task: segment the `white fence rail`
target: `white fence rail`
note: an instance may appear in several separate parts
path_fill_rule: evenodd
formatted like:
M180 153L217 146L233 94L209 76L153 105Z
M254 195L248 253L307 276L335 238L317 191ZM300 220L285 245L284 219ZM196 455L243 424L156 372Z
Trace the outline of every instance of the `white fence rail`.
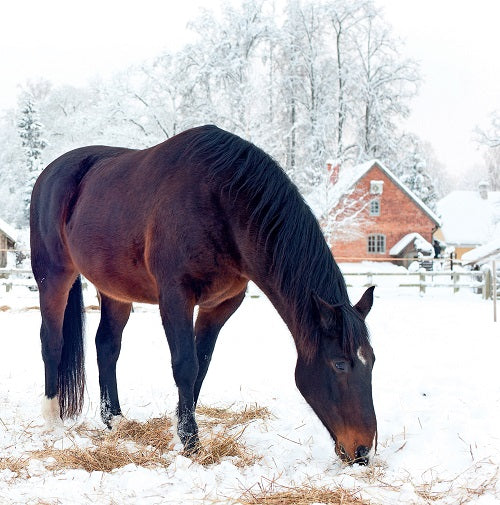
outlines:
M420 293L424 294L427 288L451 288L453 292L457 292L461 289L471 289L479 293L488 293L487 278L482 271L447 271L437 272L436 271L421 271L404 273L398 272L343 272L347 285L352 285L354 278L364 278L366 286L379 284L383 278L391 277L394 278L394 282L398 287L407 288L418 288Z
M384 285L384 279L392 278L391 284L403 288L417 288L421 294L425 294L427 288L447 288L456 293L462 289L470 289L477 293L481 293L484 298L490 298L493 291L493 280L489 271L430 271L422 270L415 272L343 272L347 285L360 284L368 286L373 285ZM10 269L0 268L0 286L4 288L4 292L8 292L15 286L24 286L32 291L37 289L31 270L27 269ZM3 290L0 290L1 298Z

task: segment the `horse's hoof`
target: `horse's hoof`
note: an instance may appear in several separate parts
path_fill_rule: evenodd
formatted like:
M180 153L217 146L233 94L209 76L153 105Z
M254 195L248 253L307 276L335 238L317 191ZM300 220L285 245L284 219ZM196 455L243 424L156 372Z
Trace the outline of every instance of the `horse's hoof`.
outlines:
M125 421L125 418L121 414L112 416L106 424L108 428L111 432L116 432L119 428L121 424Z
M199 439L197 435L195 435L191 437L186 441L184 443L183 455L187 457L192 457L197 455L201 449L201 445Z

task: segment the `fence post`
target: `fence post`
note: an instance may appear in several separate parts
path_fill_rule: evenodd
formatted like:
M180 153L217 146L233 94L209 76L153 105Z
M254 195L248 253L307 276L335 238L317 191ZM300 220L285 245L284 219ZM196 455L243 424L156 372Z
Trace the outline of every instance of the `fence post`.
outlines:
M426 290L425 281L425 275L422 271L419 275L420 285L419 289L420 295L421 295L425 294Z
M453 280L454 290L453 288L454 293L457 293L459 291L459 287L457 285L460 275L458 271L454 271L453 274Z
M483 299L487 300L491 297L492 289L492 279L491 272L490 268L483 268Z
M493 300L494 322L498 321L497 320L497 296L498 298L497 289L497 277L496 266L496 262L494 259L492 262L492 275L493 277L492 282Z
M373 273L370 271L367 275L367 282L365 286L372 286L373 284Z

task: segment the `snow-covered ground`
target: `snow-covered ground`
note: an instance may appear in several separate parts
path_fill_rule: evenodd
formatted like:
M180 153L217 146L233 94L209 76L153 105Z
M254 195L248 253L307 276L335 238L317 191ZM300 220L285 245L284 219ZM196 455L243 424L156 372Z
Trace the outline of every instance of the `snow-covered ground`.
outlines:
M277 313L266 299L249 297L222 331L201 396L202 405L243 407L254 403L270 408L273 418L249 424L242 437L246 447L263 458L252 466L238 468L230 458L213 466L201 466L172 450L170 465L166 468L145 468L129 465L109 473L74 470L56 471L47 469L47 463L33 459L26 474L18 478L10 469L0 470L0 504L134 504L235 503L246 489L268 488L270 482L285 486L309 485L336 486L359 490L359 495L375 504L467 503L492 504L500 500L499 470L500 466L500 381L499 377L500 323L493 323L491 303L465 290L455 294L448 288L430 288L422 298L416 288L397 289L392 282L376 289L374 307L367 319L377 359L374 371L374 398L379 427L378 452L370 467L344 466L335 455L331 439L295 388L293 375L295 355L294 343ZM43 371L38 334L40 316L36 308L37 294L17 286L8 294L0 286L0 306L6 305L12 308L0 313L0 458L21 458L48 443L60 448L80 443L78 437L70 439L63 433L45 434L40 411L43 388ZM143 421L175 410L176 392L171 375L168 349L156 308L140 306L132 315L124 334L122 353L117 370L122 406L127 417ZM80 421L99 427L97 372L93 339L100 315L91 311L87 318L87 400ZM362 278L356 278L349 292L354 303L362 293ZM87 303L96 303L89 289Z

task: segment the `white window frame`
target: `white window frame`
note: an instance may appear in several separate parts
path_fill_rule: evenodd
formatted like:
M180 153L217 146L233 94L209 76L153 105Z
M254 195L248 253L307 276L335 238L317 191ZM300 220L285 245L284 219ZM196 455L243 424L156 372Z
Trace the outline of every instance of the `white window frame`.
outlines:
M381 212L381 207L380 200L379 198L375 198L370 201L370 215L373 216L380 216Z
M383 234L370 234L367 238L367 252L370 254L386 254L386 236Z

